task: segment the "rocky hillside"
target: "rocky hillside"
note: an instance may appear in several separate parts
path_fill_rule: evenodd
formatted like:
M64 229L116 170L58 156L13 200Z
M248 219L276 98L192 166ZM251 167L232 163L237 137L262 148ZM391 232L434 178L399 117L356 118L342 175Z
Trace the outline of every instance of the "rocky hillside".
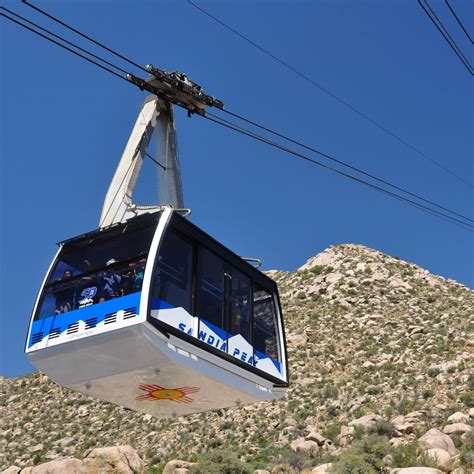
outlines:
M58 387L42 374L36 373L14 379L2 379L0 389L0 468L31 466L67 456L88 460L92 448L131 444L136 449L148 472L161 472L167 462L173 459L195 462L192 472L253 472L257 469L279 472L309 472L320 464L331 464L312 472L377 473L415 466L436 467L443 472L468 473L474 470L474 389L473 356L474 292L457 282L432 275L419 267L362 246L349 244L334 246L317 255L294 272L271 271L271 276L279 283L288 335L291 388L283 400L162 421L86 397Z

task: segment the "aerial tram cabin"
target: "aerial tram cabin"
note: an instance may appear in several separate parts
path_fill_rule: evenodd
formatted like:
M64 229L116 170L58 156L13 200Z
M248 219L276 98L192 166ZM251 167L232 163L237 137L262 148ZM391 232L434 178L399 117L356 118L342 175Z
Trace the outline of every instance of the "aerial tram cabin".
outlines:
M40 289L30 323L25 350L31 363L60 385L123 406L161 418L183 415L282 397L288 384L288 376L283 321L277 286L274 281L200 229L186 218L190 211L182 208L182 195L172 108L169 104L151 96L145 102L106 196L99 229L62 242ZM158 133L158 155L165 165L157 168L161 176L160 200L172 205L138 206L132 203L131 197L152 133Z

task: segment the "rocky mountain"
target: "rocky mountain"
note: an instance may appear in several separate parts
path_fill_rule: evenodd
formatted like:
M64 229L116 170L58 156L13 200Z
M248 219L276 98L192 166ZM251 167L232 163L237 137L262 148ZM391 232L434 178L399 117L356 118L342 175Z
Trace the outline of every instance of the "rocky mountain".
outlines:
M415 265L359 245L348 244L330 247L293 272L270 271L280 288L288 337L291 388L283 400L161 421L60 388L39 372L14 379L2 379L0 387L0 468L18 466L9 472L66 457L76 466L66 472L189 472L279 472L394 473L450 472L458 474L474 472L474 387L473 356L474 292L459 283L436 276ZM123 459L121 465L102 461L113 448L114 459ZM51 472L47 466L21 472ZM195 463L190 465L176 460Z

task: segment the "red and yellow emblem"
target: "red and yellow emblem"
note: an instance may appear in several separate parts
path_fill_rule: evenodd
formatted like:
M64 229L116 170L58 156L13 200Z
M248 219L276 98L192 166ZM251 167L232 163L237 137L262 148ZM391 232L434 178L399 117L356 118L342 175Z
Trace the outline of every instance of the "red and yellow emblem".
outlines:
M138 388L148 393L136 397L136 400L140 401L149 400L168 400L179 403L192 403L194 400L186 395L197 392L201 389L196 387L165 388L157 385L141 384Z

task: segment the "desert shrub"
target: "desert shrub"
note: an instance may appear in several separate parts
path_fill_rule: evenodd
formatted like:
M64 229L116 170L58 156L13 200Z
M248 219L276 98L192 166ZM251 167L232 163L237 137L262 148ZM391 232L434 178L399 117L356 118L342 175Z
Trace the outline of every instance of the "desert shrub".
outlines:
M437 468L437 462L427 455L424 451L419 452L416 442L405 444L390 448L391 466L394 468L404 468L421 466Z
M319 275L323 273L325 269L325 267L324 266L316 265L315 266L311 268L311 272L315 275Z
M376 386L370 385L372 386L368 386L366 390L366 393L370 395L374 395L378 394L382 392L382 388Z
M335 441L336 438L340 433L341 428L342 424L338 422L327 426L323 431L322 433L324 437L329 439L333 441Z
M474 407L474 392L468 392L461 394L460 397L461 402L465 404L468 407Z
M375 468L368 464L364 458L363 454L355 452L354 451L350 452L347 451L342 453L338 460L333 464L333 472L340 474L376 474L379 472Z
M388 436L386 437L391 438L396 434L396 430L394 425L390 421L384 420L378 420L368 431L369 433L376 434L380 436Z
M416 443L411 443L407 444L403 444L393 448L392 447L391 454L393 460L392 462L393 466L399 468L412 467L417 465L417 447Z
M326 454L320 454L316 452L307 453L305 452L295 452L288 448L269 448L253 454L249 457L248 462L252 464L255 469L267 469L271 464L273 467L272 472L298 473L305 469L308 469L315 465L331 461L332 457Z
M434 391L430 389L425 389L424 391L423 389L422 395L425 400L432 398L434 395Z
M440 372L440 369L435 367L431 368L430 367L427 371L427 375L432 378L436 377Z
M337 387L327 384L324 388L321 393L322 398L325 399L335 399L338 395L338 391Z
M417 405L415 400L411 400L407 397L404 395L399 402L397 406L398 412L401 414L405 415L412 411L416 408L416 404Z
M472 431L467 433L463 440L463 444L459 447L459 459L462 466L470 469L474 469L474 431Z
M327 412L328 416L333 418L336 417L339 411L337 407L333 405L330 405L327 410Z
M189 471L193 474L251 474L254 470L248 465L240 461L234 453L228 450L221 449L208 452L199 457L197 465L192 467Z
M361 425L356 425L354 428L353 439L357 440L361 440L365 435L365 428Z
M372 434L360 440L354 442L350 448L342 452L339 458L334 464L334 471L340 474L374 474L386 471L386 465L384 459L391 449L388 439L384 436L380 436Z

